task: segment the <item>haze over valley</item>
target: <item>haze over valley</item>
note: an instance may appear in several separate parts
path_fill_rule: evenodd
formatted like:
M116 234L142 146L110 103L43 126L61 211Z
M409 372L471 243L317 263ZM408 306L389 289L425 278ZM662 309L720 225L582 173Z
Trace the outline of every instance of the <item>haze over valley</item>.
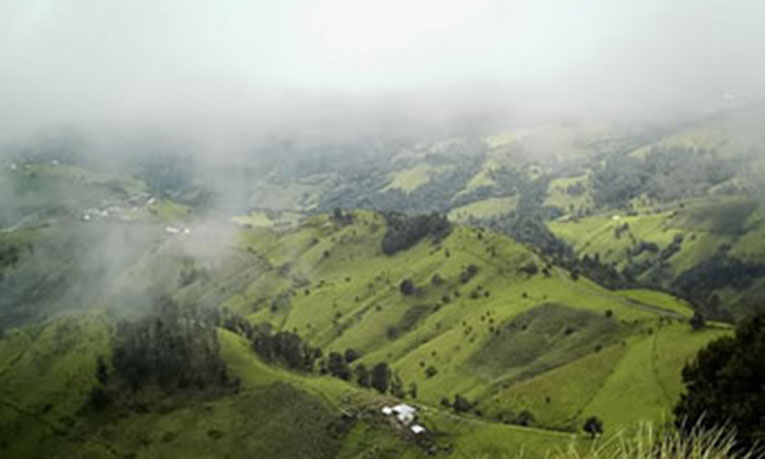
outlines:
M765 428L765 107L761 55L763 7L754 1L536 2L384 2L290 0L281 2L94 2L27 1L0 5L0 380L0 456L12 458L393 457L761 457Z

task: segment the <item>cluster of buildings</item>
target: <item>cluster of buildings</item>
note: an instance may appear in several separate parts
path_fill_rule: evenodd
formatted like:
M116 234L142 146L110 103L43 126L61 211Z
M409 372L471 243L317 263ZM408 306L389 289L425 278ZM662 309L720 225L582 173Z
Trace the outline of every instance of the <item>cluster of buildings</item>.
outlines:
M417 409L413 406L402 403L394 406L383 406L381 410L382 414L388 417L393 417L402 427L407 428L415 435L423 435L428 431L422 425L415 423Z

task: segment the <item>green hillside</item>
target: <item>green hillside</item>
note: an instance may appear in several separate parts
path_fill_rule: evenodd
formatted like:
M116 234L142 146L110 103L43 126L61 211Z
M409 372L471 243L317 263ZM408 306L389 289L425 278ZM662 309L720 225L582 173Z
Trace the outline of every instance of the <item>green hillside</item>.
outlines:
M0 451L11 457L422 457L429 451L473 457L538 457L571 444L585 451L591 443L580 432L586 418L599 416L609 434L647 423L664 424L682 390L680 370L706 343L731 331L717 322L695 331L688 322L698 309L745 315L764 292L763 247L765 211L756 195L745 190L756 185L756 176L743 173L751 163L736 145L716 155L704 152L697 133L691 149L682 134L686 129L628 131L612 126L569 125L540 127L483 138L458 138L399 148L389 157L348 156L332 168L299 166L256 176L241 202L212 206L202 178L178 177L159 166L127 178L73 164L22 162L0 172L0 189L19 197L0 211ZM139 388L130 386L124 369L112 357L127 326L153 313L158 298L167 298L196 315L188 327L210 322L216 338L202 354L225 363L227 384L218 387L201 378L202 389L169 391L156 381ZM262 353L263 336L298 340L300 349L320 349L304 369ZM380 414L380 407L403 399L417 406L428 436L421 440ZM651 168L659 164L672 168L667 151L681 147L684 160L697 158L706 174L700 186L679 171L667 178ZM383 363L389 379L382 393L370 386L370 374ZM182 333L189 348L206 342L202 334ZM100 381L98 357L108 363L109 384ZM111 406L97 408L101 389L110 395ZM411 215L435 210L449 217L417 217ZM199 362L184 354L193 375ZM720 174L708 167L723 161ZM275 193L283 181L287 193ZM399 214L364 209L403 211Z
M709 276L728 277L736 275L742 282L730 284L720 279L719 285L705 282L700 287L706 297L696 297L700 303L715 295L720 303L729 305L735 316L745 315L759 296L762 265L765 255L759 242L765 238L765 226L760 215L763 211L761 202L742 196L729 196L689 199L678 205L672 210L632 214L615 213L572 219L561 219L547 223L550 230L571 245L579 256L594 258L632 276L636 281L669 289L683 287L678 281L684 274L693 273L712 260L720 260L722 265L742 265L727 273L718 267L718 274L709 267Z
M385 256L380 246L387 229L385 216L370 211L353 211L341 217L321 215L305 218L296 226L278 228L222 225L210 233L191 221L192 235L167 234L160 224L58 221L55 232L26 229L3 234L7 240L29 233L36 245L58 240L66 227L74 230L59 249L66 260L79 237L92 241L98 234L142 227L151 237L138 241L113 278L122 288L103 292L102 300L66 309L48 296L39 300L44 315L54 315L42 324L7 328L0 345L3 396L2 445L15 456L33 456L41 451L62 457L155 457L169 454L190 457L218 457L232 450L267 455L355 457L373 450L379 455L421 456L425 451L374 414L359 417L350 430L328 437L325 430L343 411L376 413L389 397L330 376L302 375L262 363L240 336L220 330L220 353L241 386L237 393L209 398L163 397L150 391L139 396L140 403L113 413L88 414L88 393L95 384L95 356L110 355L110 338L115 322L145 310L146 297L135 296L142 287L163 288L182 303L214 308L247 317L251 323L270 322L276 330L294 331L326 355L353 349L361 356L351 367L387 362L404 385L406 398L421 408L421 421L434 435L435 444L473 456L523 449L533 456L570 443L586 415L598 414L610 432L629 427L640 421L665 419L680 391L679 370L698 348L726 330L692 332L686 321L692 311L671 296L637 292L630 294L608 291L584 278L577 279L500 233L458 226L441 242L433 244L427 237L409 249ZM6 271L7 280L44 278L49 271L27 254ZM462 415L442 405L444 397L451 403L458 394L472 404ZM640 410L617 410L629 403L642 406ZM411 279L412 291L402 292L401 283ZM97 308L109 312L67 313ZM519 418L521 411L531 412L531 417Z

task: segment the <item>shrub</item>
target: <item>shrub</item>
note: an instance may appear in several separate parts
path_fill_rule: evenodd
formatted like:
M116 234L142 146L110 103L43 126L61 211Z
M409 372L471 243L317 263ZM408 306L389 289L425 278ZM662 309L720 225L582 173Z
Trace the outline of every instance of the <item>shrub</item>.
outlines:
M401 293L405 295L411 295L415 293L415 287L414 282L410 279L404 279L400 284L399 288Z
M593 439L604 432L602 420L601 420L596 416L589 416L585 421L583 426L583 430L589 434Z

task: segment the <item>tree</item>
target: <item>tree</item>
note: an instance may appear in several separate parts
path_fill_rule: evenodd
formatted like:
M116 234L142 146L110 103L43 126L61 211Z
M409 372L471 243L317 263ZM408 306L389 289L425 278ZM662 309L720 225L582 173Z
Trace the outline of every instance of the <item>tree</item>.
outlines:
M406 392L404 389L404 384L400 377L397 373L394 373L390 383L390 393L396 397L402 399L406 397Z
M529 261L520 268L518 269L521 271L525 273L529 276L532 276L538 273L538 268L534 262L533 261Z
M765 417L762 416L765 405L765 349L765 312L761 312L750 319L739 324L734 336L728 336L717 339L699 351L695 359L683 368L682 375L685 390L674 410L679 429L689 430L699 425L706 428L729 426L736 429L739 442L746 446L758 441L765 442Z
M416 399L418 394L418 388L416 383L412 381L409 385L409 394L411 398Z
M515 421L516 424L523 426L527 426L531 425L534 421L534 417L532 413L528 410L522 410L518 415Z
M400 285L400 290L402 294L407 295L412 295L415 291L415 287L414 282L410 279L407 278L402 281Z
M695 331L697 331L705 327L705 320L703 316L697 311L696 311L693 316L689 321L691 328Z
M602 420L601 420L596 416L589 416L585 421L583 426L583 430L588 433L591 437L593 439L604 432Z
M344 360L342 355L337 352L330 352L328 360L327 369L332 376L345 380L350 380L351 374L347 364Z
M454 402L452 406L456 412L460 413L469 411L473 408L474 404L470 402L467 398L457 393L454 398Z
M96 378L100 385L106 385L108 381L108 369L105 361L103 356L99 355L97 358L96 373Z
M426 372L426 376L427 378L431 378L435 376L438 372L437 367L436 369L433 365L429 365L431 366L428 366L425 372Z
M382 362L375 365L372 370L371 381L371 386L377 390L381 393L387 392L390 382L391 371L387 363Z
M358 359L361 355L359 352L354 349L350 348L347 348L344 354L345 361L349 364L353 362Z
M370 387L370 378L371 376L369 371L364 364L358 364L355 369L356 381L359 386L364 387Z

